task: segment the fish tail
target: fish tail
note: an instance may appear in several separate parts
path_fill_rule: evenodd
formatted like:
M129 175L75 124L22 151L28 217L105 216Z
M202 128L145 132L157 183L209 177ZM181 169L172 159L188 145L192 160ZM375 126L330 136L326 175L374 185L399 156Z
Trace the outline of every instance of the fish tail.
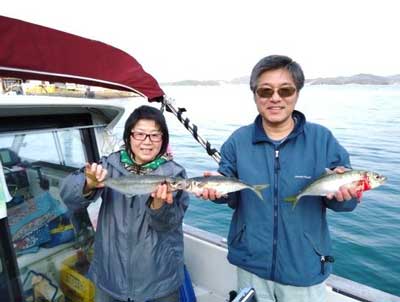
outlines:
M284 201L289 202L291 202L293 205L292 209L294 209L296 206L299 200L298 196L296 195L292 196L291 196L284 199Z
M296 202L298 201L296 201L297 197L298 196L294 195L289 197L288 197L284 199L284 201L293 203Z
M261 191L269 186L270 185L266 184L264 185L254 185L252 188L253 192L263 201L264 201L264 199L262 195Z

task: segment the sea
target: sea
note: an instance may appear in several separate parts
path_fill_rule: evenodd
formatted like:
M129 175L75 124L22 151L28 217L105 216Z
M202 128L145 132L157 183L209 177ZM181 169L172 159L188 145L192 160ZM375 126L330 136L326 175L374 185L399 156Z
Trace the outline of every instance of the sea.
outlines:
M381 187L364 193L362 201L352 213L336 213L329 210L328 217L333 245L333 253L335 257L334 274L400 296L400 110L400 86L344 85L309 85L302 89L296 108L305 114L307 120L327 126L350 154L353 168L376 171L388 177L388 181ZM234 130L241 126L252 123L257 114L255 104L248 85L235 85L227 84L218 86L162 86L164 92L173 99L175 106L187 109L183 115L198 127L198 134L210 142L211 147L218 149ZM202 176L205 171L215 171L218 165L195 140L173 114L166 113L171 139L171 146L175 160L186 168L189 177ZM232 210L225 205L219 205L192 197L190 205L183 223L226 237L228 233Z

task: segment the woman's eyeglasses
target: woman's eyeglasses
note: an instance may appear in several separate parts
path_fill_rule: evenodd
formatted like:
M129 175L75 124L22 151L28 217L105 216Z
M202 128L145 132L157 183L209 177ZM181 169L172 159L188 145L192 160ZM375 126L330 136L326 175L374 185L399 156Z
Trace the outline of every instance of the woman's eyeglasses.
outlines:
M278 95L283 98L290 97L294 95L296 91L296 88L291 86L286 86L288 87L283 87L276 89L271 88L267 87L261 87L256 90L257 95L262 98L271 98L274 94L276 90L278 94Z
M132 131L131 133L131 137L139 141L145 141L148 136L151 142L160 142L162 139L162 133L156 133L146 134L148 133Z

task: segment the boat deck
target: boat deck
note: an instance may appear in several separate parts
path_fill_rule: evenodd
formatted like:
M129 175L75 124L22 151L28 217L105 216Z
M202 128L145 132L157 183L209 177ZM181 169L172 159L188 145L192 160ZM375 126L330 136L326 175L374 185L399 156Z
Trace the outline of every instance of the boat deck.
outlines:
M228 297L223 297L217 294L216 293L201 287L194 285L195 294L196 296L197 302L224 302L226 301Z

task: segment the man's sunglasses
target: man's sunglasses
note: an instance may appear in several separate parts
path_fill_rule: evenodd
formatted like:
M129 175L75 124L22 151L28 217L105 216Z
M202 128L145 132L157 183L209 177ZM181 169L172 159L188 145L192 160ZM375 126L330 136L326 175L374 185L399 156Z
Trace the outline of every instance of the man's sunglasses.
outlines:
M281 98L285 98L290 97L294 95L296 91L296 88L291 86L286 86L288 87L283 87L276 89L271 88L267 87L261 87L256 90L257 95L261 98L271 98L274 94L276 90L278 94Z

